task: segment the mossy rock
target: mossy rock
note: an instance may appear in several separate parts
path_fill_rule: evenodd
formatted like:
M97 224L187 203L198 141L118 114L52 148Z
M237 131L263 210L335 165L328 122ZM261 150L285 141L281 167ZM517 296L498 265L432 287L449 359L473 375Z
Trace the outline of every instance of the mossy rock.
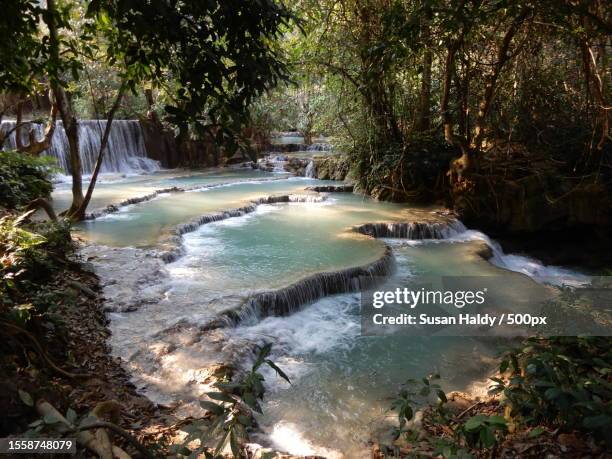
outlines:
M336 156L319 156L314 158L317 174L317 178L323 180L335 180L342 181L346 179L349 173L349 167L350 167L348 159L345 156L340 155Z

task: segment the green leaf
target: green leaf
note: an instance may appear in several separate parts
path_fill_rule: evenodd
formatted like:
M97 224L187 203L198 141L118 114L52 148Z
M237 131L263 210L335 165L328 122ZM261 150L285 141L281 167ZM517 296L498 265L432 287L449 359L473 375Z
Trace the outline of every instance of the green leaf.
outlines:
M558 388L554 387L546 390L544 394L544 397L549 400L553 400L561 396L563 392Z
M528 435L528 438L535 438L541 435L541 434L545 432L545 429L539 426L531 430Z
M219 455L223 450L225 446L227 443L231 431L229 430L225 432L225 433L220 440L215 449L215 456Z
M485 448L489 448L496 444L496 438L492 430L487 428L481 430L479 435L481 443Z
M74 424L76 422L77 418L77 414L73 409L69 408L68 409L66 413L66 418L69 422Z
M586 417L583 421L583 426L587 429L597 429L605 427L610 427L612 424L612 417L605 414L601 414L599 415Z
M207 401L200 401L200 406L204 409L211 412L216 415L220 415L224 412L223 407L215 403Z
M239 415L237 418L239 423L246 427L247 427L251 426L252 422L252 421L251 417L243 415Z
M230 444L233 456L236 458L240 458L240 448L234 431L232 430L230 434Z
M44 423L49 425L56 424L62 421L55 415L53 414L48 414L43 417L43 419Z
M494 415L490 416L485 420L489 423L489 424L497 426L501 426L505 427L507 426L507 422L505 418L501 416Z
M20 398L25 405L32 407L34 406L34 402L31 396L28 392L19 389L18 392Z
M465 430L472 432L479 429L483 424L483 418L480 414L469 419L468 420L464 425Z
M413 411L412 407L410 405L406 404L403 408L400 413L401 416L407 420L411 420L412 419L414 414Z
M207 392L206 395L212 399L221 401L223 402L234 403L237 401L236 400L227 394L222 392Z
M291 384L291 382L288 376L274 363L271 360L267 359L266 362L269 366L275 370L278 375L290 384Z

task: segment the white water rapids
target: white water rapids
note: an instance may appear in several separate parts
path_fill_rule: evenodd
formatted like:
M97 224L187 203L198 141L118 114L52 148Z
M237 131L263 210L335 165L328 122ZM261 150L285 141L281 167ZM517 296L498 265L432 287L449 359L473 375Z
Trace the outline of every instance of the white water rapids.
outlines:
M369 456L367 443L376 425L392 425L393 414L387 410L402 381L434 372L441 373L447 389L465 390L488 374L498 349L494 342L466 337L362 337L360 322L360 295L349 288L352 284L347 268L373 266L390 245L397 268L394 277L404 281L416 275L444 275L505 276L517 285L533 285L532 278L544 283L552 275L556 281L581 282L587 278L564 268L546 266L525 256L504 254L494 241L428 209L407 208L397 204L377 202L349 193L330 193L326 199L314 199L323 195L304 191L307 186L329 185L333 182L247 170L220 170L201 173L168 172L100 184L95 208L164 189L179 188L187 191L156 193L151 199L121 206L115 211L81 225L77 231L91 243L82 249L83 258L94 264L102 282L111 321L113 353L122 358L139 390L156 402L179 405L179 413L200 415L197 402L211 387L216 369L229 363L239 371L250 367L252 345L273 342L273 360L291 377L291 386L266 369L267 394L255 441L294 454L357 458ZM291 306L290 315L249 314L236 326L208 327L222 315L244 305L246 300L265 292L274 302ZM388 222L404 237L380 240L355 232L353 228L372 222ZM422 228L413 230L437 239L415 240L401 222L426 222ZM318 279L322 273L345 273L329 282L338 294L328 295ZM499 293L501 300L528 301L520 289ZM490 246L493 256L489 262L474 253L483 242ZM234 212L223 218L203 218L230 209L242 209L257 202L248 212ZM305 301L287 301L281 296L273 299L274 292L295 292ZM299 200L261 200L266 196L313 196ZM60 187L54 195L58 204L66 201L70 190ZM173 249L179 244L178 255L165 260L161 255ZM176 231L188 222L196 222L186 233ZM300 289L282 290L308 280ZM307 288L320 292L311 297Z

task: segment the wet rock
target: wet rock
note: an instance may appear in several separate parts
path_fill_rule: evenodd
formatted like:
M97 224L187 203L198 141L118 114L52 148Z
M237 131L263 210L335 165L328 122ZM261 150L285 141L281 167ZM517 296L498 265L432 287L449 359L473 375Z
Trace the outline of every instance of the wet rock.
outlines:
M81 262L80 264L80 268L81 270L90 274L94 274L95 275L96 273L94 264L90 262Z
M354 185L350 184L345 185L331 185L313 186L305 188L306 190L318 192L347 192L352 193L354 190Z
M493 257L493 251L491 247L483 241L478 244L478 246L475 250L475 254L486 260L488 260Z
M163 294L166 288L163 281L166 275L163 261L153 256L146 250L127 247L123 248L89 245L81 248L81 253L85 258L94 260L95 269L100 279L102 287L102 293L106 300L104 308L108 312L131 312L143 305L158 301Z
M464 232L466 229L462 223L455 219L445 222L387 222L369 223L353 227L355 232L377 238L400 238L416 240L427 239L446 239L460 233Z
M395 262L391 248L387 246L382 256L377 260L369 264L333 272L326 272L314 274L284 288L278 290L258 293L250 297L243 305L220 314L218 318L207 325L203 330L210 330L235 325L247 320L258 319L270 316L285 316L297 311L304 305L330 295L345 293L357 292L374 285L381 279L391 274L395 268Z
M206 367L188 370L188 377L189 381L188 384L196 384L211 385L223 379L232 375L233 371L229 366L222 363L218 363Z
M328 156L318 156L314 157L314 160L317 173L317 178L323 180L335 180L342 181L346 179L349 174L350 164L346 156L340 155L332 155Z

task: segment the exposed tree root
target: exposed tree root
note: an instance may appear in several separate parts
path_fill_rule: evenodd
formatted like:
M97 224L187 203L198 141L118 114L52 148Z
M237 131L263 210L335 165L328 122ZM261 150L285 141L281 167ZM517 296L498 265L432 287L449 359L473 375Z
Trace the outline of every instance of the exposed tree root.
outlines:
M70 379L87 378L92 376L88 374L77 374L66 371L56 365L46 353L36 337L26 330L9 322L4 321L0 321L0 325L9 329L15 334L20 334L29 339L41 357L48 365L52 369L56 372Z

